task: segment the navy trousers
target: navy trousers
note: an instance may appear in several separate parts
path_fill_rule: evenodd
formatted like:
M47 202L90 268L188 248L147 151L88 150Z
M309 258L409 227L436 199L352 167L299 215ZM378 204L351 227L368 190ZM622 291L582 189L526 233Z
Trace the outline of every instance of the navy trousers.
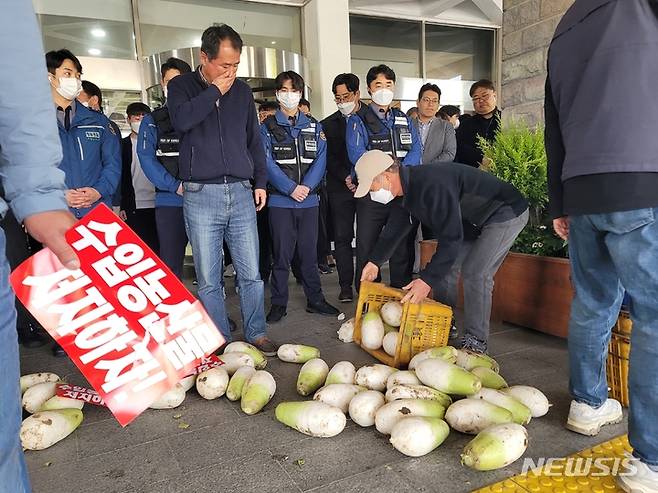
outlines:
M160 248L160 258L180 280L183 276L183 269L185 252L188 241L182 207L164 206L155 208L155 217Z
M299 209L270 207L270 230L272 242L273 266L271 284L271 300L273 305L287 306L288 300L288 279L292 259L297 248L301 278L305 294L309 302L316 303L323 300L320 278L317 263L318 207Z

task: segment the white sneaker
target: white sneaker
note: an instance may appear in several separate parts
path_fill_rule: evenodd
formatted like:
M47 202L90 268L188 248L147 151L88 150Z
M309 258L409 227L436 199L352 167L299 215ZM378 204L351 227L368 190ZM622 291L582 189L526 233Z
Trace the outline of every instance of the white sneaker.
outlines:
M629 475L618 475L616 478L618 486L624 491L628 493L658 493L658 472L654 471L646 464L635 458L631 458L631 463L636 472L633 474L629 474L633 471L628 470Z
M594 436L598 434L602 426L612 424L619 423L623 418L623 414L621 405L616 399L607 399L604 404L597 409L585 404L572 400L566 426L567 429L588 436Z

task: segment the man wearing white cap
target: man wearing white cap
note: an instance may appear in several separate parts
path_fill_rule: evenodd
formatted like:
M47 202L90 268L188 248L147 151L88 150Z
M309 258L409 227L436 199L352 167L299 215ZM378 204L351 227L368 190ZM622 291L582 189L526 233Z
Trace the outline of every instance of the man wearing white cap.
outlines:
M462 348L486 353L494 276L510 248L528 220L528 203L519 191L510 184L502 181L487 172L461 164L403 167L382 151L373 150L364 154L357 163L355 168L359 183L355 195L356 199L370 194L371 200L385 204L397 197L402 197L402 206L410 214L406 220L401 218L391 223L383 230L363 271L361 280L372 281L378 276L380 266L390 258L398 244L413 227L412 216L435 231L439 246L436 253L417 279L403 288L408 291L402 302L420 303L434 288L435 299L454 307L457 300L457 281L461 271L464 288L464 325L462 329Z

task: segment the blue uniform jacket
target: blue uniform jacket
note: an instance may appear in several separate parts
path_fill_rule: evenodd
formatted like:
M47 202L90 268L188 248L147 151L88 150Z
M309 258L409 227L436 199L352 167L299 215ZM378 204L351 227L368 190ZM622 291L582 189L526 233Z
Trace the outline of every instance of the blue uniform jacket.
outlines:
M265 149L269 184L275 188L281 194L270 194L269 199L269 206L283 208L307 208L319 206L319 201L317 193L311 192L303 202L297 202L289 196L298 184L286 176L274 159L272 149L273 137L265 125L261 125L261 134ZM326 138L323 133L321 124L317 122L316 127L317 156L303 177L301 184L309 187L311 191L315 190L324 178L326 169ZM302 112L298 113L295 127L291 126L287 116L280 110L276 114L277 123L284 128L289 135L298 143L298 138L302 129L308 128L311 124L311 120Z
M100 113L87 108L75 100L75 113L68 132L58 121L59 134L63 152L63 158L59 167L65 174L65 181L68 189L75 189L85 187L91 187L97 190L101 195L100 201L111 207L113 197L117 189L121 174L121 156L119 139L107 117ZM80 219L99 203L95 203L91 208L70 209Z
M348 118L346 129L346 141L349 158L353 166L365 152L369 150L368 145L369 140L368 135L368 130L361 117L354 113ZM412 134L412 147L402 161L402 165L409 166L421 165L422 161L422 149L420 137L416 129L411 120L407 116L408 126ZM389 110L382 121L389 130L393 129L395 121L395 117L392 111Z
M159 161L156 156L158 137L157 127L155 124L152 116L149 114L144 116L141 123L137 142L137 152L141 166L145 175L153 184L156 188L156 192L155 207L183 207L183 197L176 193L181 183L181 181L172 176Z

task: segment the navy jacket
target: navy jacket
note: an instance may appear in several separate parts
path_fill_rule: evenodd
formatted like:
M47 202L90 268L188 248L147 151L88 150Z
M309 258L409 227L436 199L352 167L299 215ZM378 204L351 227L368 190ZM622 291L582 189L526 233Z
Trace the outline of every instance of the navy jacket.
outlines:
M65 180L68 189L91 187L97 190L101 196L100 201L111 207L113 196L117 190L121 174L121 157L119 140L112 125L107 117L100 113L86 108L76 100L72 103L76 105L74 117L68 132L58 121L59 134L64 157L58 167L65 173ZM91 208L71 209L78 219L83 217L99 203L94 203Z
M184 74L172 80L168 87L168 98L167 103L173 127L181 134L179 153L179 172L182 180L200 183L222 183L226 181L248 180L253 178L256 189L265 189L267 184L267 172L264 148L261 138L258 118L251 88L244 82L237 80L226 94L222 95L217 87L204 81L200 73L200 67L195 72Z

